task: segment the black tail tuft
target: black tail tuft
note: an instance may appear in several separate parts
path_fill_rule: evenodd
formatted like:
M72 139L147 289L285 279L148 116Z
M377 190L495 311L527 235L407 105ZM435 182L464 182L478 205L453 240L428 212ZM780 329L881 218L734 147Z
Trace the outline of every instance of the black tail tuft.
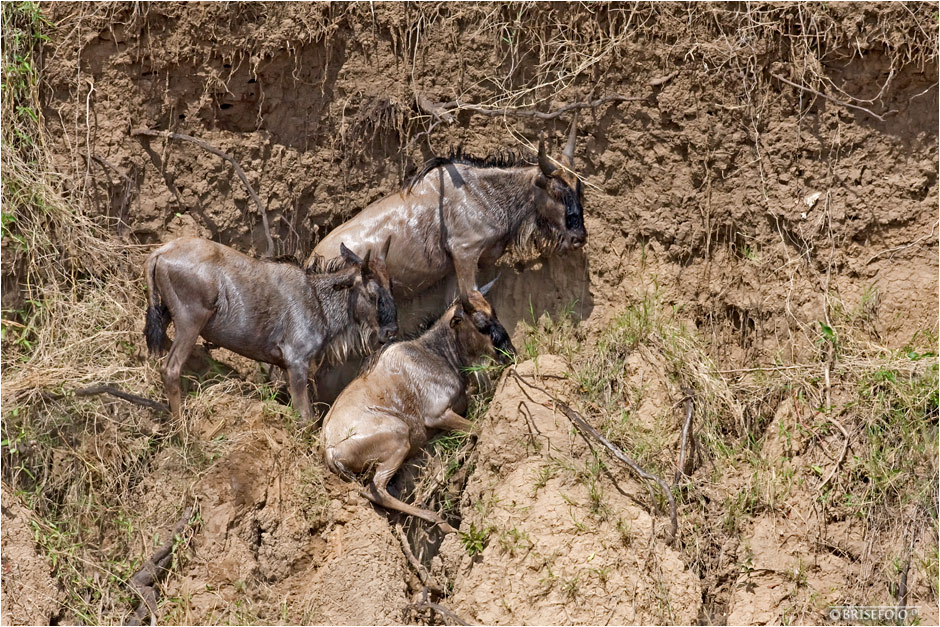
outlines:
M151 355L156 356L163 355L168 339L166 332L169 322L169 310L164 304L150 305L147 310L144 332L148 349Z

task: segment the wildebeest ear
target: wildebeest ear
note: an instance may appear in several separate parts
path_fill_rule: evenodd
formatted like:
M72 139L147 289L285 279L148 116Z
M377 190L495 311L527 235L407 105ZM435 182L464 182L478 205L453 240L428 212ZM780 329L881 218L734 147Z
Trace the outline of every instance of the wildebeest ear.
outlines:
M385 242L381 252L380 259L384 261L386 260L390 247L392 237L393 236L389 235Z
M458 302L455 306L455 309L452 317L450 321L450 325L452 328L455 327L462 322L464 315L464 310L462 305Z
M355 283L356 277L356 273L350 273L338 279L333 285L333 289L336 290L348 289L352 287Z
M344 243L341 243L340 248L340 253L343 259L352 264L359 266L363 266L363 260L350 250L346 247Z

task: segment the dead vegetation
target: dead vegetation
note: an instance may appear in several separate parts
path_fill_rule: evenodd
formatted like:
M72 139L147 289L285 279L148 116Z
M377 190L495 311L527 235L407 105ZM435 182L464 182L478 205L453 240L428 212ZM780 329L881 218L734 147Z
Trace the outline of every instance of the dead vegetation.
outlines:
M317 471L314 440L248 367L227 355L192 377L186 422L168 423L157 409L80 391L101 386L143 398L161 398L158 370L143 357L140 327L145 302L140 270L145 251L194 205L184 188L154 233L136 232L132 213L168 190L143 154L133 153L100 127L108 92L81 62L102 33L126 47L135 72L152 72L152 119L138 120L166 131L208 130L223 153L244 164L257 160L260 149L239 145L214 115L238 90L240 71L254 78L280 54L293 61L283 81L323 101L315 137L330 151L303 165L306 176L340 180L324 194L339 199L321 215L295 220L284 207L299 207L300 196L277 199L270 180L246 165L246 178L273 217L256 239L221 219L217 237L253 245L273 236L278 253L302 251L382 184L372 165L398 161L397 180L428 155L475 138L483 129L517 147L533 147L528 118L545 118L585 102L590 124L601 129L612 112L642 105L646 93L685 88L659 78L695 71L717 94L707 106L740 119L764 209L773 217L778 250L712 205L712 193L736 166L716 137L686 147L704 225L686 251L717 266L730 257L752 266L777 266L775 280L788 285L780 353L750 352L752 359L724 362L727 346L750 341L747 310L716 313L650 292L628 297L607 285L609 324L559 315L538 319L526 337L526 357L557 353L569 361L576 411L648 470L664 478L686 473L671 492L678 505L678 547L685 564L702 584L702 620L719 621L749 605L769 607L770 619L814 623L824 602L937 605L937 330L934 319L906 343L888 342L881 328L878 290L849 298L837 285L852 239L833 228L840 158L853 139L833 131L832 142L799 146L827 163L830 175L811 224L788 221L773 194L775 117L795 107L799 132L811 136L818 112L834 105L843 125L893 122L904 68L936 72L937 18L935 5L747 4L554 6L527 3L492 5L287 5L278 13L253 4L201 5L198 21L184 5L73 3L50 10L28 3L3 5L3 350L2 453L4 491L28 509L33 540L64 593L55 614L34 619L89 623L122 622L139 603L128 584L193 499L193 487L243 442L244 397L261 400L265 418L297 431L281 455L295 459L283 476L298 479L290 498L317 543L338 527L335 510L342 493ZM453 433L433 441L428 455L401 486L411 500L458 523L467 480L479 463L471 437ZM333 98L330 73L307 74L312 60L327 68L343 51L327 44L340 33L358 33L365 47L389 40L396 67L386 69L396 88L375 99L355 93ZM587 580L550 571L558 555L532 553L535 542L522 528L487 524L487 503L480 503L480 519L461 526L460 551L478 557L490 545L508 559L538 559L545 594L570 602L583 599ZM530 494L564 478L583 488L585 519L616 529L622 546L637 542L642 533L611 512L600 456L545 463L530 479ZM289 614L255 581L231 583L247 600L226 610L194 608L183 596L164 597L156 609L169 622L317 620L316 613ZM672 61L645 76L634 91L612 94L609 79L631 63L636 41L666 46ZM864 260L887 259L906 246L936 245L933 230L921 239L906 236L864 253ZM837 67L873 59L886 68L878 85L863 84ZM263 130L276 119L261 88L242 132ZM418 528L406 527L418 562L430 570L438 546ZM194 63L203 69L194 93L170 92L170 76ZM693 408L689 471L678 467L687 397ZM790 302L805 276L820 307L816 317ZM209 200L236 197L227 175L206 177ZM175 548L170 581L190 565L189 536ZM839 595L818 595L819 580L845 571ZM442 63L434 48L448 38L467 54ZM780 548L765 530L780 525L800 541ZM475 396L470 419L486 416L492 389ZM745 594L775 586L787 594L771 603ZM650 594L661 620L670 620L668 599ZM68 92L66 108L45 90L52 82ZM587 181L597 193L616 164ZM170 31L159 54L145 41ZM568 120L557 115L548 128L560 136ZM206 66L204 40L221 51ZM590 583L606 583L604 567L597 565ZM184 163L198 164L206 155L195 148ZM615 213L602 227L613 230L624 217ZM421 618L434 601L418 597ZM685 113L664 98L663 111ZM599 253L593 263L612 275Z

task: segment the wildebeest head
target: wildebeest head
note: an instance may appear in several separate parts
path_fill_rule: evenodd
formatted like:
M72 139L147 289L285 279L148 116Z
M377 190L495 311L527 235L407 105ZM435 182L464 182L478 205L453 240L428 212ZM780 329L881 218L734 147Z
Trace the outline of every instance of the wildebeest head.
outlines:
M564 252L570 249L577 249L585 244L587 237L582 208L583 191L581 181L574 172L574 156L577 122L576 113L570 126L568 142L563 153L564 168L557 167L546 155L543 140L540 140L538 158L540 173L537 183L536 203L539 214L558 238L560 251Z
M472 290L466 295L460 296L454 305L454 311L450 323L456 334L462 350L472 359L482 355L494 356L502 363L509 362L515 351L508 334L497 318L495 311L480 291Z
M343 259L356 270L350 274L348 285L340 285L351 289L351 308L353 317L357 323L364 324L375 331L379 342L385 343L395 338L398 334L397 311L391 292L391 283L386 263L386 258L391 242L391 236L386 241L380 254L372 258L371 249L361 259L343 244L339 248Z

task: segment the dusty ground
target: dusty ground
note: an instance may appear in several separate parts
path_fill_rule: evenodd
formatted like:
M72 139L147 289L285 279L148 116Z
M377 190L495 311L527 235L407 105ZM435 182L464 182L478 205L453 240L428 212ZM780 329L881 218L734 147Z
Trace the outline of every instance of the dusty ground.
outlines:
M119 381L130 391L162 399L158 372L142 352L143 286L137 269L153 244L192 233L259 254L266 244L261 215L228 162L191 143L133 136L135 128L192 134L234 157L266 209L277 254L303 259L322 235L374 200L392 192L426 159L460 145L473 154L533 148L541 131L559 152L570 115L550 121L458 111L453 125L435 120L414 103L419 92L431 100L553 110L568 103L618 93L639 99L582 111L575 162L584 182L588 246L577 254L503 268L494 302L522 355L517 370L581 411L669 481L675 469L685 385L697 380L700 447L691 484L679 487L679 541L666 543L668 517L636 478L599 450L593 452L545 397L504 375L456 474L446 473L440 504L463 532L441 541L404 524L418 557L444 592L435 599L468 620L492 624L816 623L828 605L898 602L900 576L925 625L937 621L936 499L927 493L897 506L905 522L858 515L819 487L832 466L841 499L876 475L858 470L869 428L857 399L876 359L845 339L863 333L867 347L936 352L938 273L938 104L935 7L867 4L748 6L391 5L63 3L43 6L49 40L42 47L38 105L45 130L44 140L63 198L105 227L103 238L120 262L94 276L121 309L114 319L70 322L88 354L42 362L10 339L34 299L22 273L40 257L4 238L4 384L3 622L119 622L135 604L122 583L164 539L185 506L197 502L198 512L162 588L159 620L164 623L398 623L447 619L416 607L423 586L401 547L398 518L376 509L321 466L314 432L301 430L252 363L217 350L192 382L185 425L168 425L151 411L102 396L76 405L37 397L40 391ZM604 393L590 397L582 378L618 316L655 302L694 336L698 372L675 369L663 330L632 343ZM75 532L32 534L30 519L81 503ZM930 437L920 452L936 450L936 401L927 400L918 422ZM411 479L443 472L440 452L410 470ZM841 361L826 356L824 327L838 327ZM625 416L615 425L605 403L623 392ZM84 247L62 247L62 266L80 265ZM79 289L69 303L112 311ZM105 344L118 356L104 367L92 353ZM918 462L911 472L936 478L936 461ZM772 377L811 363L804 380ZM15 490L42 494L32 513ZM832 417L850 433L843 462L836 463L843 439ZM782 369L750 378L742 371L763 366ZM920 363L900 372L937 378ZM115 493L104 472L123 476ZM893 470L904 460L888 457L878 463ZM46 481L28 481L21 465Z

